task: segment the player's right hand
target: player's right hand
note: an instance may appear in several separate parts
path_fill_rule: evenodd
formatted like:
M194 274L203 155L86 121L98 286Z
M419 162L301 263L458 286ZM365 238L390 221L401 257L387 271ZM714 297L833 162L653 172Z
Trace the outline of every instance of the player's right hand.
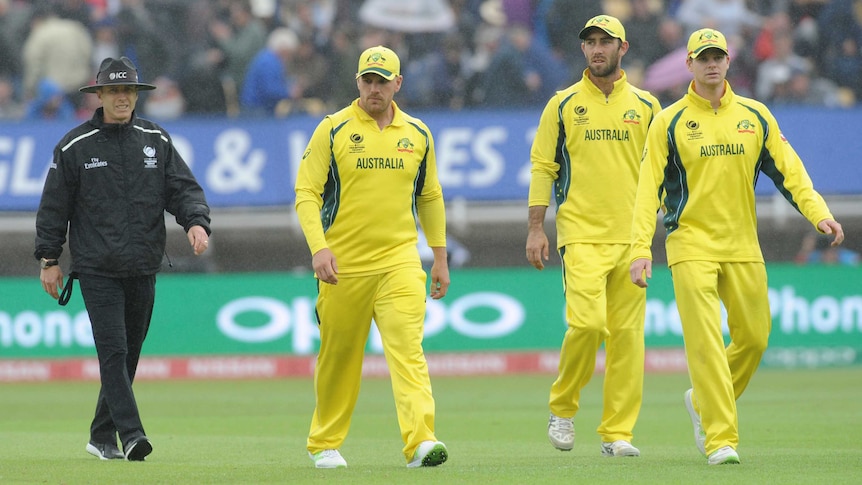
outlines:
M630 268L630 275L632 283L642 288L647 288L648 286L647 279L651 278L651 260L644 258L639 258L632 262Z
M324 248L314 254L312 263L315 274L318 279L323 282L334 285L338 283L338 279L337 276L338 270L335 256L329 248Z
M541 270L544 268L544 261L549 261L549 241L543 230L530 230L528 234L526 246L526 256L531 265L533 265L536 269Z

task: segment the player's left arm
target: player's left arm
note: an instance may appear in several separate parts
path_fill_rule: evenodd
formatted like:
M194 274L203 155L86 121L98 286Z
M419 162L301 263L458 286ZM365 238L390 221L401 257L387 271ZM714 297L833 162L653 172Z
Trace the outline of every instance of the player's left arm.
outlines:
M765 141L765 148L761 160L761 170L772 179L776 187L791 204L798 211L819 231L823 232L820 226L821 222L828 220L835 220L822 196L814 189L812 181L800 157L781 131L776 119L767 109L763 114L768 125L768 134Z

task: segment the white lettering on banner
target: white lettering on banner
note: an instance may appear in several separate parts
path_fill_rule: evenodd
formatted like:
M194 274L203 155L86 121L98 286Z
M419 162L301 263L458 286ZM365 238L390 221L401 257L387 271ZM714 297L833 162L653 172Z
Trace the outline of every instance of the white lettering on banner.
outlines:
M292 302L294 321L292 348L295 353L303 355L307 355L314 352L314 342L319 341L319 329L314 315L315 307L315 300L308 298L295 298Z
M495 146L506 141L508 135L506 129L501 126L493 126L476 131L466 128L440 130L440 135L435 139L437 156L438 178L443 187L488 187L500 182L505 173L506 159ZM471 152L481 169L471 169L467 167L471 160Z
M287 159L290 164L290 187L294 187L302 157L310 139L307 133L300 131L293 131L288 134L288 150Z
M521 186L529 187L531 176L532 161L527 157L517 175L517 184ZM526 145L531 147L537 131L537 126L534 126L526 133L525 140Z
M770 306L773 319L777 319L783 334L807 334L813 331L817 333L845 333L862 332L862 296L854 295L839 299L829 296L820 296L810 301L803 297L797 297L793 286L785 286L778 290L769 289Z
M206 177L208 188L220 194L230 194L243 191L257 193L263 191L263 182L261 174L266 162L266 152L261 149L252 149L251 137L246 131L238 129L229 129L220 134L214 142L215 159L208 167Z
M466 145L471 138L472 130L468 128L459 129L451 128L442 131L435 141L436 147L438 178L443 188L448 186L455 187L464 185L464 176L462 172L465 165L469 163L470 159L469 151Z
M456 299L449 309L449 319L451 323L452 329L463 335L475 338L494 338L510 334L519 328L524 323L525 311L522 304L516 299L506 294L487 292L475 292ZM467 318L467 313L471 310L482 307L491 308L498 311L499 316L497 320L485 323L473 322Z
M668 303L658 299L648 299L646 304L645 321L645 335L660 336L669 335L682 336L682 328L675 300Z
M290 331L293 318L293 353L306 355L314 352L314 343L319 341L319 331L312 317L314 308L313 300L299 297L292 302L293 311L284 302L268 297L246 297L229 302L218 311L217 326L222 333L232 339L248 343L265 343L281 338ZM454 331L475 338L495 338L510 334L523 324L525 312L523 306L516 299L501 293L484 292L470 294L455 300L449 310L440 302L429 302L425 330L426 338L444 330L448 315ZM469 311L482 307L496 310L499 316L496 320L489 322L472 322L466 317ZM239 315L249 312L264 313L269 318L266 323L252 328L241 325L236 320ZM369 347L372 352L382 353L382 342L375 324L369 333Z
M7 348L17 347L22 348L31 348L39 346L50 348L70 348L75 347L94 348L92 331L88 315L84 310L73 317L62 311L47 312L43 317L33 311L23 311L13 317L4 312L0 312L0 347Z
M0 194L7 193L17 196L25 196L40 195L42 191L45 177L50 160L45 163L45 167L35 179L30 177L35 145L35 138L24 136L17 139L17 146L14 138L6 137L0 137L0 158L0 179ZM5 155L13 155L12 159L6 159Z
M245 297L228 303L220 309L216 317L217 326L222 333L235 340L248 343L256 343L272 341L278 339L289 331L291 320L290 309L282 302L273 298L265 297ZM238 323L236 319L239 314L257 312L265 314L269 319L265 324L254 327L248 327Z
M473 152L477 161L484 169L476 171L471 171L468 181L470 187L489 187L498 183L502 178L505 172L506 163L506 159L499 151L494 148L495 143L504 143L508 135L504 127L490 127L479 131L473 141Z
M194 156L194 150L192 145L187 138L180 136L172 136L171 139L175 150L182 158L190 168L193 167L195 161Z
M764 354L763 362L771 367L796 368L817 368L831 366L849 366L857 361L857 351L851 347L802 347L800 348L784 348L770 349Z

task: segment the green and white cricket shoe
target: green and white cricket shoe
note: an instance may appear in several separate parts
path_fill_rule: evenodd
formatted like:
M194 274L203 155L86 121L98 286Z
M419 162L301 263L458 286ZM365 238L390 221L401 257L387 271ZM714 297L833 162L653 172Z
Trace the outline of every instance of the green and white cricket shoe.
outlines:
M413 458L407 465L408 468L427 467L432 467L440 465L447 461L448 457L448 451L444 443L437 441L423 441L418 447Z
M710 454L708 458L708 465L740 464L740 460L736 451L731 446L725 446Z
M703 456L706 456L705 446L706 436L702 426L700 417L694 408L692 398L693 389L690 389L685 392L684 399L685 405L690 417L693 427L695 443L697 448Z
M640 451L629 442L624 440L618 440L613 442L603 442L601 445L601 451L603 456L608 457L636 457L640 456Z
M341 456L339 451L334 449L327 449L314 454L309 452L309 456L314 463L316 468L330 469L333 468L343 468L347 467L347 461Z

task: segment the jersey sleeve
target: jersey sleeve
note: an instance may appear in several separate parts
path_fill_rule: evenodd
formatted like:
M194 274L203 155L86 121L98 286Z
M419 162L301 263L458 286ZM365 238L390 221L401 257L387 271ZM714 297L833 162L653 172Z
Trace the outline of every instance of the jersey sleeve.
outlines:
M436 156L433 137L430 131L425 127L428 145L426 153L424 182L421 193L417 194L417 216L428 243L429 247L446 247L446 220L445 207L442 188L438 178Z
M804 165L797 153L781 132L777 122L770 112L768 118L769 133L766 139L766 149L761 160L761 171L770 177L776 187L789 203L816 227L820 221L834 218L821 195L816 191Z
M528 206L549 206L554 182L558 176L560 166L557 160L557 146L560 135L559 104L558 97L554 96L547 103L541 115L538 128L532 144L530 156L531 166L531 173L528 200Z
M329 118L325 118L316 128L303 155L298 172L295 187L295 208L300 225L312 255L328 246L326 242L323 226L320 214L323 202L322 196L329 172L329 164L332 155L330 141L331 124Z
M663 173L667 162L669 151L666 132L668 128L660 116L653 121L648 131L646 143L643 152L638 181L633 217L631 238L632 242L630 261L642 258L652 259L651 247L656 225L656 214L660 206L660 192L664 179Z

